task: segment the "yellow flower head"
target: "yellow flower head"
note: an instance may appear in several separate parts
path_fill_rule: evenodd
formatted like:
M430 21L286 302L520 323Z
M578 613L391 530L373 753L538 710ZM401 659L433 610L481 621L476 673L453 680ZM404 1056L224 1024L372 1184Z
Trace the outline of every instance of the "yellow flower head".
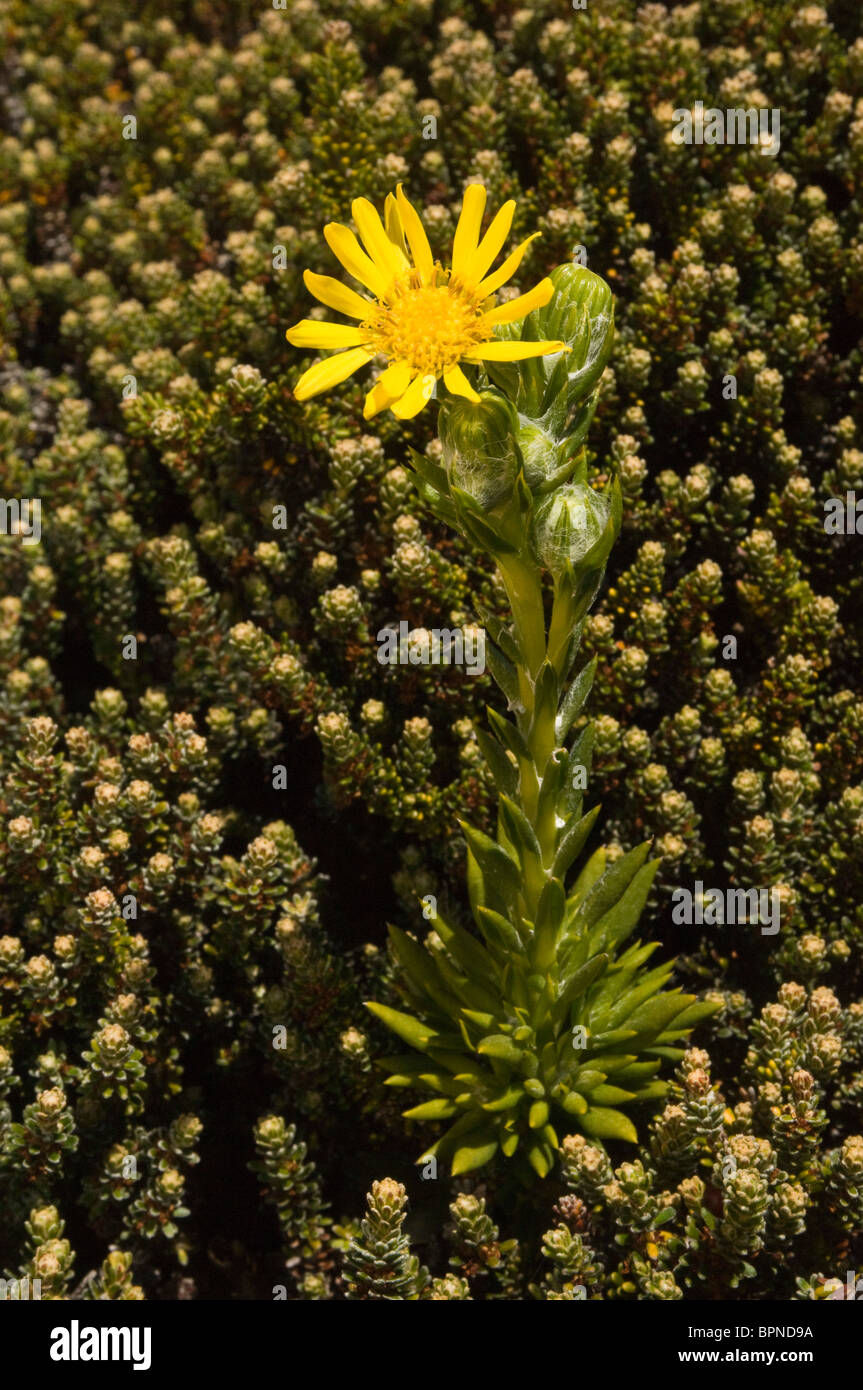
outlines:
M333 278L305 270L305 285L320 302L359 322L358 326L305 319L287 331L287 340L297 348L342 350L306 371L295 386L295 397L301 401L337 385L379 353L389 362L365 400L365 419L389 406L399 419L410 419L423 408L441 376L448 391L478 402L479 398L458 363L517 360L567 350L561 341L530 342L495 340L494 326L519 320L551 299L554 285L548 277L528 292L495 308L493 295L515 272L533 236L522 242L494 273L488 274L510 231L516 202L506 202L479 239L487 192L481 185L468 186L454 237L451 270L435 262L421 219L400 186L386 198L384 223L367 198L354 199L351 210L363 245L348 228L333 222L324 227L325 240L346 270L375 297L371 301Z

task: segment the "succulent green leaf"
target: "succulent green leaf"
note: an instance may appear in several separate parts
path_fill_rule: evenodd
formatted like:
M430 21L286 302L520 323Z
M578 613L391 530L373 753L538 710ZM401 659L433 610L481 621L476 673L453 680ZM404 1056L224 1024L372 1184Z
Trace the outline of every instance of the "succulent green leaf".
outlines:
M553 750L546 762L542 773L540 790L537 807L537 822L542 823L548 810L556 811L562 789L567 768L567 750L562 747Z
M599 813L600 806L596 806L564 831L557 846L552 871L555 877L562 880L573 862L581 852L588 838Z
M541 857L541 849L534 829L522 810L507 795L501 795L499 802L504 828L509 839L523 860L525 856L531 855L538 859Z
M376 1064L393 1072L385 1081L384 1085L399 1087L411 1085L421 1085L446 1095L456 1095L464 1087L455 1078L431 1069L428 1061L421 1058L408 1056L378 1058Z
M635 1094L635 1099L639 1101L656 1100L660 1099L666 1096L669 1090L668 1083L662 1080L657 1079L646 1083L638 1088Z
M657 1059L649 1061L637 1062L615 1072L615 1081L628 1087L639 1083L642 1079L653 1076L661 1064Z
M495 1113L517 1108L524 1097L524 1092L522 1086L511 1086L492 1100L483 1103L482 1107L485 1111Z
M484 1032L490 1031L495 1025L497 1021L493 1015L464 1007L461 1012L463 1017L469 1022L475 1025Z
M638 1142L637 1131L628 1116L613 1108L591 1106L581 1118L581 1125L584 1131L592 1137L602 1139L619 1139L634 1143Z
M589 1054L586 1061L579 1069L574 1079L577 1083L580 1090L586 1093L605 1081L607 1072L599 1069L595 1064L595 1058Z
M424 948L399 928L391 925L387 929L394 954L411 983L446 1011L450 1002L434 960Z
M610 959L607 953L598 953L576 970L563 986L554 1005L553 1016L556 1023L560 1023L565 1017L571 1007L589 988L607 967Z
M636 1029L639 1034L658 1036L678 1014L693 1001L693 996L673 993L658 996L642 1004L626 1018L627 1026Z
M517 548L502 534L484 519L479 505L470 495L457 487L451 485L450 490L458 523L484 551L493 556L517 555Z
M589 892L605 871L606 859L606 852L604 847L600 846L590 857L582 868L568 896L568 916L576 917L580 908ZM598 806L593 813L598 814Z
M722 1006L722 1000L717 1001L700 1001L683 1010L674 1020L676 1028L688 1029L693 1027L698 1023L716 1013Z
M483 1166L493 1158L499 1146L499 1142L493 1130L483 1130L476 1140L459 1146L453 1156L451 1166L452 1176L458 1176L475 1170Z
M600 1070L607 1074L620 1071L636 1061L636 1054L626 1053L617 1054L618 1053L589 1054L589 1059L590 1068Z
M659 867L660 861L655 860L641 866L636 873L620 898L597 922L590 935L590 947L596 950L612 945L620 945L636 927L645 906L653 880Z
M440 492L421 477L416 477L414 480L417 493L438 519L451 526L456 527L458 523L458 516L455 506Z
M516 637L509 626L483 606L478 604L478 615L491 638L509 660L516 665L523 661Z
M447 1047L441 1047L436 1044L429 1047L428 1054L437 1065L445 1068L452 1073L455 1078L462 1082L469 1079L484 1079L486 1074L485 1068L471 1055L475 1051L471 1044L468 1052L451 1050Z
M493 775L498 792L513 796L516 792L518 784L518 772L496 739L482 729L476 729L476 737L480 750Z
M459 1003L448 1005L451 1011L457 1010L460 1016L465 1010L460 1006L484 1012L494 1011L498 1006L499 1001L474 978L469 974L462 974L453 968L449 961L441 955L436 961L437 969L451 993Z
M477 912L478 924L487 940L490 936L495 943L510 951L520 952L522 948L521 938L516 930L508 920L500 914L482 905Z
M514 723L505 719L490 707L486 707L487 717L494 732L500 740L502 744L512 752L518 760L528 764L532 761L530 751L526 742Z
M667 981L671 972L667 963L639 978L641 983L630 987L629 981L635 974L635 969L616 972L603 982L592 1001L591 1014L591 1025L598 1031L620 1028L626 1020L626 1027L632 1027L628 1017L642 1004L656 996Z
M504 896L516 896L521 885L521 875L517 864L502 847L483 832L460 820L459 824L471 851L482 873L484 884L502 892Z
M411 1016L374 1001L367 1001L364 1006L389 1028L411 1046L423 1051L440 1036L436 1031Z
M588 1102L586 1098L578 1092L574 1091L570 1091L565 1097L562 1103L562 1108L569 1114L583 1116L588 1110Z
M568 756L566 772L562 784L561 795L558 807L559 814L565 819L579 811L583 797L583 790L574 786L576 769L583 767L589 779L592 763L594 736L594 727L591 722L581 731L573 744Z
M457 924L449 924L439 912L435 921L436 931L447 948L464 969L475 976L480 982L493 987L496 978L494 965L485 949L463 928Z
M488 1131L488 1117L482 1110L478 1109L460 1115L440 1138L425 1150L428 1155L443 1158L451 1156L458 1146L459 1141L463 1140L468 1134L473 1134L478 1130Z
M524 1056L523 1050L515 1044L511 1038L504 1034L492 1034L483 1038L478 1045L478 1052L483 1055L495 1058L515 1066L520 1064Z
M557 707L559 692L559 683L557 675L551 662L545 659L536 678L534 697L534 707L531 725L531 738L536 728L544 728L553 717ZM564 740L556 734L556 741L559 745Z
M504 654L490 638L485 642L485 656L490 673L506 698L510 709L521 710L522 705L517 668Z
M644 842L605 868L601 876L587 894L579 911L579 918L587 927L593 927L621 896L646 858L650 847L650 842Z
M409 453L412 465L418 475L428 484L445 497L449 490L449 484L445 470L426 456L410 448Z
M529 1128L533 1130L542 1129L548 1122L550 1112L548 1104L545 1100L535 1100L530 1107L528 1119Z
M458 1113L458 1108L452 1100L444 1097L439 1097L422 1103L402 1112L405 1118L420 1120L435 1120L449 1118Z
M635 1093L628 1091L616 1086L607 1084L598 1084L590 1093L590 1100L600 1106L612 1106L635 1099Z
M635 1037L636 1033L634 1029L624 1028L619 1028L592 1034L590 1040L592 1046L599 1048L611 1047Z
M569 686L560 705L560 709L555 720L555 740L562 744L574 720L580 712L589 694L595 675L598 659L594 657L579 672Z
M505 1157L509 1158L513 1156L519 1147L521 1137L517 1130L500 1137L500 1148Z
M558 938L563 925L565 908L565 894L562 883L556 877L547 881L543 888L538 905L533 937L530 948L530 958L533 969L538 972L546 971L554 960Z
M553 1152L546 1142L534 1142L527 1147L526 1154L527 1159L533 1169L541 1179L545 1178L553 1166Z

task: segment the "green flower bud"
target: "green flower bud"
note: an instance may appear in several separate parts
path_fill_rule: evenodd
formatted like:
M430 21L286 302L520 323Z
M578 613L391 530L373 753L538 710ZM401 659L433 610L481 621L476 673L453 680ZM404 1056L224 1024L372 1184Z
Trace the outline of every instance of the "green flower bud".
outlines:
M520 463L519 450L516 439L519 426L518 417L512 405L498 392L485 391L478 405L459 397L442 403L439 419L439 430L443 448L443 462L452 485L469 495L484 508L491 509L498 505L511 493Z
M619 530L619 512L615 515L614 501L610 489L600 494L586 484L571 482L551 493L538 504L534 524L534 547L540 562L556 576L565 572L568 565L577 566L589 559L593 567L598 568L603 565Z

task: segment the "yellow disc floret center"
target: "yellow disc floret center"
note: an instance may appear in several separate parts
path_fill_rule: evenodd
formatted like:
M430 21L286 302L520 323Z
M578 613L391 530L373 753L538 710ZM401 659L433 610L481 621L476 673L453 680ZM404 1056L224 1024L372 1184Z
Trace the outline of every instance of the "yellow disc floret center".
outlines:
M376 351L384 353L391 362L402 361L410 367L412 373L439 376L490 337L488 329L483 326L479 302L476 296L453 280L445 284L417 285L413 276L407 276L395 285L389 297L390 303L380 304L371 318L362 325Z

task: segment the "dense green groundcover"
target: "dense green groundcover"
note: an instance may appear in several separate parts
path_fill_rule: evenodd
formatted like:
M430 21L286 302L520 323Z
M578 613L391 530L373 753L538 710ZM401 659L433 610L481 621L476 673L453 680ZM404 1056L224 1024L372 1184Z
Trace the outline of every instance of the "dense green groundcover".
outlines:
M3 498L41 498L41 544L0 534L0 1273L41 1279L42 1298L806 1299L826 1296L863 1264L863 747L861 535L826 532L824 501L863 490L863 208L863 46L858 5L712 0L680 6L592 0L579 12L563 0L300 0L126 5L120 0L0 0L0 433ZM457 813L487 824L494 794L475 737L498 693L487 675L377 663L375 635L384 624L447 627L502 606L493 575L418 503L405 467L409 446L426 449L434 421L362 420L363 380L300 406L290 388L311 360L287 346L284 329L309 310L302 269L332 272L320 231L361 193L378 204L402 180L445 257L466 182L486 184L491 207L518 198L514 239L542 229L515 287L522 291L579 247L616 292L617 344L587 445L596 477L616 458L625 494L624 530L584 640L600 662L591 702L601 837L616 856L650 836L661 861L642 928L678 959L677 984L722 1005L674 1071L668 1103L636 1113L640 1145L565 1138L559 1170L531 1184L497 1165L458 1180L414 1165L436 1126L408 1121L373 1060L392 1046L362 1001L399 1002L385 922L425 934L417 898L430 892L455 920L467 922ZM766 106L781 111L781 147L675 145L671 113L698 100L719 108ZM707 886L780 885L782 926L674 925L672 893Z

